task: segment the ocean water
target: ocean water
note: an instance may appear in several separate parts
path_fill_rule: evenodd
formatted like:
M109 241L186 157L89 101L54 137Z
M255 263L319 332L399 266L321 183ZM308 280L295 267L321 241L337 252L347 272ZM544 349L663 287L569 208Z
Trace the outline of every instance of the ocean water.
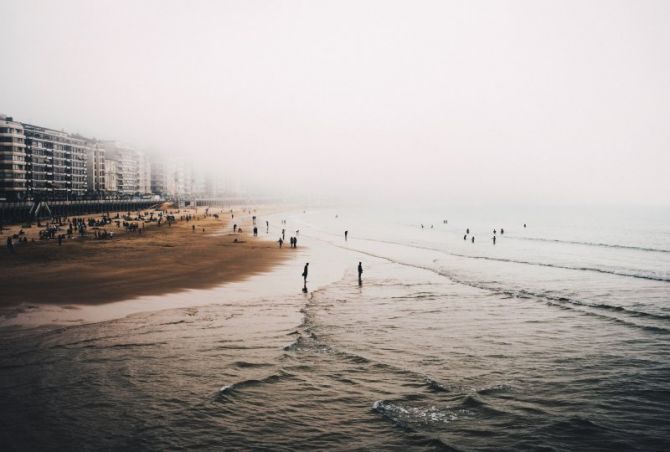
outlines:
M299 230L299 250L274 272L220 288L165 297L166 310L147 302L152 312L138 312L99 322L68 325L57 314L42 326L20 327L20 316L0 329L0 445L3 450L108 449L343 450L670 450L670 210L659 208L565 207L515 209L319 209L269 216L272 239L278 237L285 217L287 233ZM300 292L302 265L309 260L308 294ZM362 286L357 283L356 264L364 265Z

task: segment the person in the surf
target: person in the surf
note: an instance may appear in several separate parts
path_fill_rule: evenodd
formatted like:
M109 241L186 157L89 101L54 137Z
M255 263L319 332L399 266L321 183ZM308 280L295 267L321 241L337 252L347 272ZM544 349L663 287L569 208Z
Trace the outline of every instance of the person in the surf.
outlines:
M304 283L302 291L305 293L307 292L306 282L308 274L308 269L309 263L306 263L304 267L304 269L302 275L304 279Z
M358 267L358 280L359 286L362 285L362 275L363 271L362 264L363 263L359 262Z

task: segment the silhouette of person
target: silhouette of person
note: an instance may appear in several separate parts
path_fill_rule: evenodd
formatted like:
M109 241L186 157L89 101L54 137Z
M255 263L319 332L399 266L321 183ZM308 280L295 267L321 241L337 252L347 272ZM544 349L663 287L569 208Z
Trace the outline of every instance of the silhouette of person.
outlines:
M349 240L348 239L348 230L346 230L344 234L345 238L345 241Z
M473 243L475 242L475 238L473 235L471 241Z
M307 292L306 283L308 275L308 269L309 263L306 263L304 267L304 269L302 275L304 279L304 281L303 292L306 293Z
M362 285L362 275L363 271L362 264L363 263L359 262L358 267L358 280L359 286Z
M467 235L468 234L464 235L464 236L463 238L465 242L467 239Z
M493 239L493 243L495 246L496 242L496 237L494 234Z

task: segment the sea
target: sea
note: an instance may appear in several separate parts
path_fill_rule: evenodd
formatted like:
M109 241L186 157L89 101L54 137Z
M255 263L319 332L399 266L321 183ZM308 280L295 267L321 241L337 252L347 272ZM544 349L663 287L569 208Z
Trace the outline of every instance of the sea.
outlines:
M70 306L65 309L27 305L0 320L0 450L16 450L366 450L670 451L670 208L664 207L596 206L549 206L391 208L298 208L257 218L262 236L274 242L282 233L298 237L298 248L286 250L288 259L270 272L211 289L140 298L104 306ZM309 261L309 272L303 293L303 265ZM360 284L356 268L360 261L363 271Z

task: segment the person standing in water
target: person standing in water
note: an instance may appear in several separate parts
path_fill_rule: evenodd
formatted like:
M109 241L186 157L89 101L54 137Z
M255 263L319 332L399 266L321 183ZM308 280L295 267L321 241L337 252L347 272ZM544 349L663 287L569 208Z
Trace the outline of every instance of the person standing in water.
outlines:
M346 242L348 239L348 230L346 230L344 234L345 240Z
M304 267L304 269L302 275L304 279L304 281L303 292L306 293L307 291L306 284L308 273L308 269L309 263L306 263Z
M496 242L496 237L494 234L493 239L493 243L495 246Z
M362 264L363 263L359 262L358 267L358 282L360 287L362 284L362 275L363 271Z
M473 243L475 242L475 238L473 235L471 241Z

